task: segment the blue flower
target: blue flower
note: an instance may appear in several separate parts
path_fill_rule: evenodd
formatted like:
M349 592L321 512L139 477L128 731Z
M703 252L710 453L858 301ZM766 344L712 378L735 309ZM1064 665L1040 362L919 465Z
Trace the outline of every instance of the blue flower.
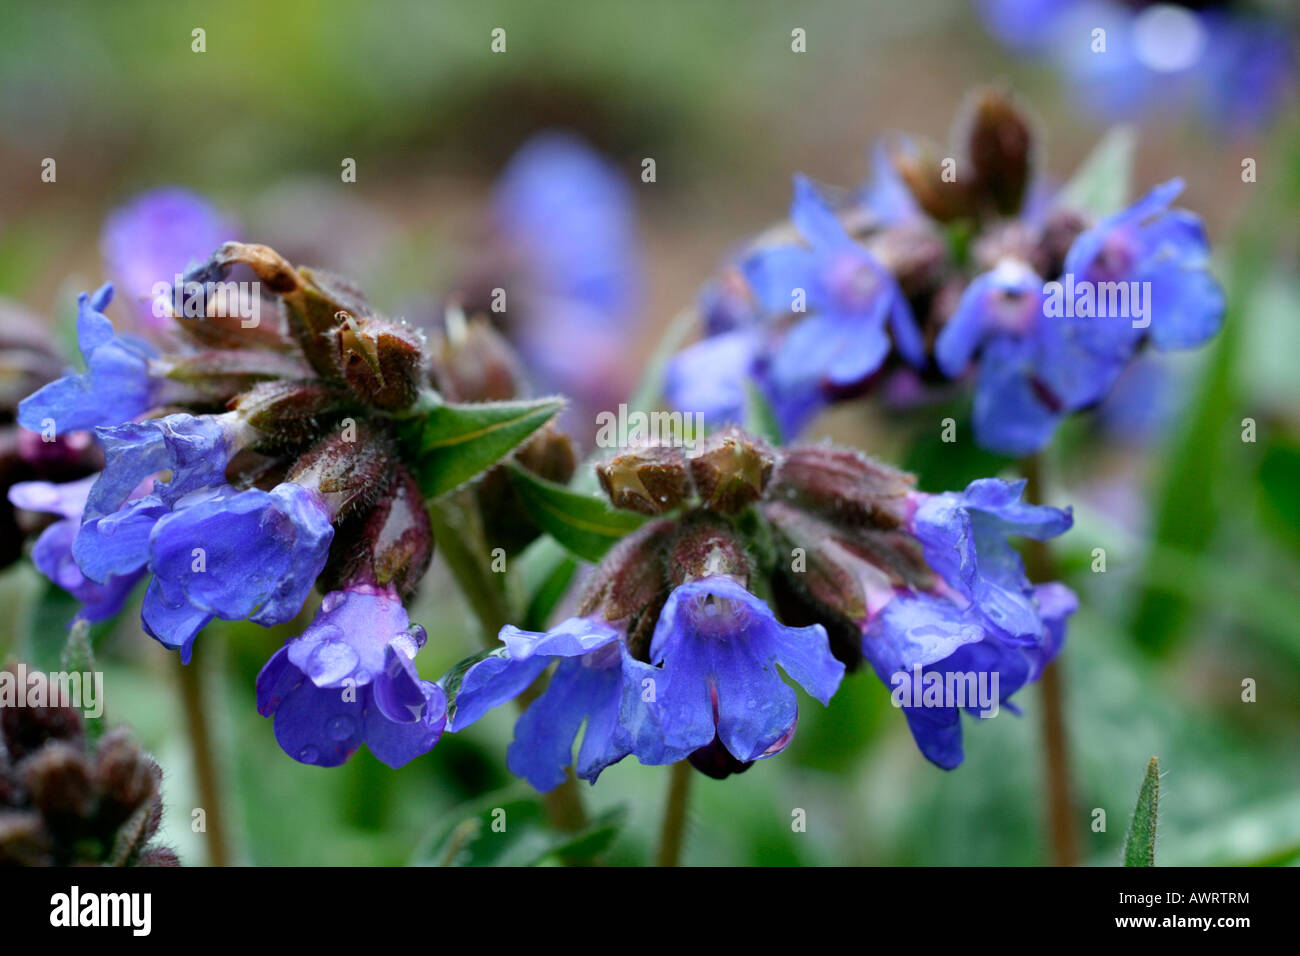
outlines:
M198 194L177 187L164 187L142 193L112 213L105 222L101 239L102 251L110 274L120 282L128 302L135 303L141 321L147 328L166 329L170 322L170 311L155 315L154 300L159 283L173 284L176 276L203 262L224 242L238 238L232 225L221 217L215 208Z
M86 577L73 556L73 544L78 532L87 497L97 476L92 475L77 481L60 484L41 481L20 482L10 487L8 497L15 507L57 515L61 518L42 531L32 550L32 559L36 566L50 581L70 594L83 604L77 616L93 622L111 617L119 611L143 572L139 569L106 575L102 583Z
M497 187L494 206L499 229L526 269L526 322L519 330L521 346L546 388L557 388L596 405L604 401L624 371L625 348L640 297L641 285L634 203L628 184L615 166L572 134L546 133L531 139L510 161Z
M791 738L798 717L795 691L777 674L777 666L825 706L838 689L846 667L832 655L826 630L821 624L796 628L780 624L765 603L731 578L717 575L680 585L671 592L657 622L650 649L650 661L663 664L666 685L657 694L663 723L668 738L701 748L717 738L732 756L745 763L778 753Z
M665 371L663 393L666 401L674 408L704 415L706 421L716 425L745 422L750 388L763 386L757 377L764 333L759 329L742 328L702 339L679 352L670 361Z
M248 433L235 413L194 416L182 412L163 417L96 429L96 434L104 450L106 463L89 496L87 519L115 513L141 483L160 473L169 473L169 480L155 484L154 491L162 502L170 506L186 494L225 483L226 467Z
M1077 600L1069 589L1057 583L1030 584L1020 557L1007 540L1011 534L1043 540L1063 533L1073 524L1070 511L1020 502L1025 483L985 479L972 482L964 492L917 496L908 529L921 544L927 564L942 580L933 590L901 590L873 615L864 630L863 652L882 681L891 686L920 750L929 760L948 770L963 761L960 715L962 708L988 718L1020 688L1038 677L1064 644L1066 618L1076 610Z
M286 754L303 763L326 767L342 765L363 743L381 761L394 769L429 751L439 741L446 722L446 699L439 685L419 679L412 660L425 642L424 628L412 624L395 591L363 584L327 594L309 628L275 653L257 677L258 711L264 716L273 716L275 737Z
M449 730L462 731L489 710L516 697L554 661L559 662L543 694L533 701L516 723L514 740L507 751L507 767L542 792L562 784L568 766L573 763L573 745L580 729L586 724L575 767L578 776L594 783L602 770L633 753L645 764L673 763L684 758L695 748L667 738L654 702L665 678L660 669L634 659L627 650L621 631L603 620L579 617L568 619L545 633L529 632L507 625L500 634L504 647L474 663L462 676L455 694Z
M80 374L70 372L22 401L19 407L19 424L32 431L42 431L46 420L53 420L56 433L86 430L103 425L115 425L138 417L158 404L160 380L150 376L150 362L158 353L144 341L115 334L111 321L102 313L112 299L113 287L105 284L92 295L82 294L79 298L78 343L88 370Z

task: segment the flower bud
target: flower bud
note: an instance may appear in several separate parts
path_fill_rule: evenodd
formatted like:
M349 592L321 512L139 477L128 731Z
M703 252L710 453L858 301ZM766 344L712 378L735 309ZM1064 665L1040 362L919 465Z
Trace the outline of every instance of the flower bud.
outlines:
M753 570L753 564L746 546L728 521L706 511L694 511L687 514L679 523L677 535L668 554L667 563L669 579L674 586L705 578L717 576L731 577L747 587Z
M64 741L78 746L84 738L84 727L80 713L71 707L56 706L30 707L0 707L0 729L3 733L4 744L11 761L15 764L38 750L49 741ZM48 677L39 673L27 673L29 694L35 692L35 682L43 682L47 685L41 692L49 699ZM11 668L5 668L17 681L21 676Z
M903 294L910 299L925 294L940 286L949 265L949 247L940 234L928 223L908 223L882 230L868 242L868 249L895 278Z
M391 411L406 408L413 404L428 374L422 336L407 324L371 317L354 318L348 315L342 324L330 332L338 368L345 382L362 400L375 407Z
M360 581L382 587L393 585L402 597L412 594L426 571L434 550L434 541L430 523L423 499L412 475L399 465L395 467L392 482L386 493L368 509L358 511L337 530L328 562L317 582L318 589L325 593L342 590L350 584Z
M357 423L347 422L341 429L319 441L296 461L286 479L322 494L336 520L373 501L389 486L391 466L396 457L393 442L389 435L372 424L362 420Z
M679 506L691 494L691 484L685 455L679 448L662 445L653 445L631 450L614 456L596 466L596 473L602 487L614 507L649 515L662 514Z
M611 622L628 621L628 647L633 656L645 659L657 619L671 589L666 562L668 551L677 532L677 523L670 519L649 522L621 539L607 554L588 579L586 591L579 605L578 613L585 617L599 615Z
M753 765L753 761L740 761L728 751L716 735L713 742L691 753L688 758L691 765L698 771L711 778L720 780L745 771Z
M199 401L226 401L261 382L289 379L305 379L311 375L311 369L298 358L277 352L259 349L215 349L184 356L167 362L166 377L191 387Z
M1009 96L997 89L985 89L976 94L967 119L966 149L972 168L978 202L1002 216L1013 216L1021 207L1031 173L1033 135L1028 120Z
M143 805L157 794L160 788L161 774L157 764L138 746L127 728L115 728L106 734L97 747L94 771L94 781L100 792L100 806L98 818L102 825L115 830Z
M95 793L90 767L81 749L66 742L51 742L24 760L19 768L22 782L31 802L49 822L53 822L61 828L65 824L89 815L94 807Z
M1061 275L1067 254L1074 241L1087 227L1087 220L1081 213L1067 209L1056 209L1049 213L1043 226L1038 253L1042 266L1041 276L1049 280Z
M13 865L30 867L48 865L52 848L39 814L27 811L0 810L0 865Z
M967 182L959 178L955 181L944 181L943 166L934 146L919 147L908 143L892 145L890 158L898 174L919 206L934 219L944 223L973 216L974 208Z
M775 453L766 443L745 433L735 426L730 426L707 437L690 459L690 472L704 507L726 514L736 514L761 497L771 477L776 459Z
M526 396L526 377L520 358L504 337L482 315L466 321L458 315L449 319L447 331L437 335L431 348L433 376L436 386L444 397L455 402L501 401Z
M882 528L897 528L906 520L910 507L908 496L916 482L913 476L873 460L855 451L826 445L802 445L786 449L781 467L768 497L772 500L789 502L828 518L835 525Z
M241 419L264 435L255 445L258 451L276 451L300 446L320 432L322 424L336 418L350 406L349 395L338 387L316 380L302 381L285 380L262 382L231 400L228 407L237 413Z

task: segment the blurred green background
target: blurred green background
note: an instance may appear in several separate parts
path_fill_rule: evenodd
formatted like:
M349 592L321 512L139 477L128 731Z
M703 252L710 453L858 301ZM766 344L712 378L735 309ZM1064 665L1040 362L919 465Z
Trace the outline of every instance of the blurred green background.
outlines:
M966 89L1005 79L1037 113L1052 175L1066 179L1104 129L1074 113L1052 72L1007 58L960 0L875 3L618 2L326 3L229 0L221 4L0 5L0 291L66 331L77 293L104 281L98 242L104 215L141 189L173 183L202 192L244 225L247 237L354 278L379 307L395 313L433 298L460 271L481 235L493 181L513 151L541 128L571 128L613 157L635 185L647 284L642 326L626 346L641 355L735 243L784 215L793 171L847 186L863 180L875 137L902 128L941 141ZM1139 190L1178 174L1189 182L1181 203L1205 216L1231 304L1227 327L1210 347L1178 361L1183 400L1173 421L1144 445L1110 443L1081 420L1067 429L1049 461L1049 501L1076 506L1077 527L1059 542L1059 557L1081 600L1063 660L1080 836L1088 863L1115 864L1147 757L1157 753L1163 770L1159 864L1300 862L1300 379L1294 364L1300 352L1300 139L1294 114L1253 140L1230 141L1176 116L1154 116L1140 125L1135 181ZM1017 696L1025 715L966 725L966 764L947 774L923 761L875 676L857 674L826 709L803 697L798 735L786 753L720 783L697 775L684 862L714 864L1038 864L1048 859L1037 688ZM513 715L505 709L397 772L362 752L336 771L299 765L282 754L254 705L253 677L294 627L214 624L198 643L193 666L203 669L234 859L255 864L392 864L439 861L447 836L472 808L510 805L525 820L536 800L503 766ZM204 835L191 832L190 808L200 806L174 656L161 650L129 615L98 644L111 721L131 722L165 768L166 837L190 865L207 860ZM584 791L593 814L624 808L605 860L616 865L650 860L669 774L627 760ZM837 408L812 429L918 467L921 488L939 490L965 480L980 460L907 448L908 434L861 404ZM436 561L411 616L430 630L420 669L430 679L481 645L473 619ZM35 570L21 565L0 577L0 655L49 653L51 608ZM518 862L539 854L525 838L502 851L468 837L474 855ZM1241 183L1242 157L1258 159L1258 183ZM40 182L42 158L58 159L58 183ZM639 182L641 158L656 158L657 182ZM507 29L507 53L490 53L492 28ZM342 158L357 159L357 183L340 183ZM792 28L807 30L808 53L790 52ZM807 810L807 833L791 832L793 809ZM1242 679L1257 681L1257 702L1242 703ZM192 29L206 30L206 53L191 52ZM1107 811L1105 832L1088 829L1095 807ZM1107 550L1106 573L1090 570L1096 547ZM1244 418L1258 422L1257 441L1241 441Z

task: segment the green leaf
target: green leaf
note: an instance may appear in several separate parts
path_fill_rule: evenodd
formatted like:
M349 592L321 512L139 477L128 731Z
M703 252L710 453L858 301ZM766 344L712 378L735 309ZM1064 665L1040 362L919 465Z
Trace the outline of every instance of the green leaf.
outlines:
M58 586L42 579L39 593L30 612L24 640L20 647L20 654L31 667L45 671L56 671L60 669L65 646L67 642L69 625L80 609L80 602Z
M1132 188L1132 173L1136 140L1136 129L1128 124L1111 128L1093 149L1073 176L1061 190L1056 201L1057 205L1089 213L1097 217L1104 217L1120 211L1128 203Z
M428 394L422 401L416 416L405 423L405 436L418 457L417 480L424 495L429 498L441 497L495 465L542 427L564 407L564 398L551 397L534 400L468 404L448 403Z
M745 426L747 431L760 437L777 446L783 443L780 424L768 399L752 380L747 380L745 384L746 392Z
M1123 858L1125 867L1154 867L1158 801L1158 762L1156 756L1151 756L1139 791L1138 800L1126 839Z
M599 561L613 544L645 522L646 517L633 512L616 510L610 507L603 498L579 492L539 477L512 463L507 466L520 498L533 521L577 557L594 562Z

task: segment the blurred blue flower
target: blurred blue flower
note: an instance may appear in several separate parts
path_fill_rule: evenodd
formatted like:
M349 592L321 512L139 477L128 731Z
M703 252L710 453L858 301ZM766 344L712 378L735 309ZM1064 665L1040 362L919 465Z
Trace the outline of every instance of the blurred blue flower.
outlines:
M1074 593L1059 583L1030 584L1020 557L1007 540L1012 534L1043 540L1063 533L1073 524L1069 510L1024 504L1020 500L1025 483L985 479L972 482L964 492L916 496L916 508L907 528L922 545L926 561L943 582L931 590L902 590L873 614L864 631L863 652L882 681L893 688L921 753L940 767L951 770L963 761L960 709L991 716L1023 685L1037 679L1064 644L1066 619L1078 607ZM965 700L922 696L922 687L932 684L937 689L966 686ZM989 697L977 701L976 686Z
M342 765L363 743L384 763L396 769L433 748L440 738L446 723L446 699L439 685L419 678L412 661L427 639L423 627L412 625L395 590L356 584L326 595L311 625L272 656L257 677L258 713L274 718L274 734L284 752L300 762L326 767Z
M103 313L113 298L113 286L107 283L92 295L82 294L78 300L77 340L87 369L84 373L69 372L59 379L46 385L20 403L18 420L23 427L36 432L43 432L46 420L53 421L56 433L86 430L102 425L115 425L142 415L158 403L162 380L150 375L150 362L159 354L149 344L133 337L116 334L110 320Z
M19 482L9 488L8 499L16 507L32 511L57 515L60 519L44 529L32 549L31 557L38 570L53 583L77 599L82 605L77 616L92 622L111 617L118 613L144 569L123 569L123 573L109 573L101 583L86 577L74 558L73 543L77 535L88 495L97 476L92 475L80 480L59 484L42 481Z
M207 260L214 250L227 241L238 239L237 230L201 195L176 187L164 187L143 192L112 212L104 223L101 240L102 251L109 274L120 283L124 294L143 327L160 330L170 327L169 314L155 315L154 300L158 283L173 284L176 276Z
M622 392L628 341L634 330L642 283L634 204L631 189L619 169L572 134L551 132L535 136L510 160L497 186L494 207L498 229L525 272L523 322L516 326L518 343L543 388L560 390L591 406L602 407Z
M1294 82L1297 60L1286 22L1257 13L1244 13L1221 6L1168 3L1121 3L1110 0L977 0L976 6L987 28L999 41L1019 53L1052 63L1066 75L1080 107L1105 119L1127 119L1191 109L1217 128L1245 134L1266 125L1277 115Z

